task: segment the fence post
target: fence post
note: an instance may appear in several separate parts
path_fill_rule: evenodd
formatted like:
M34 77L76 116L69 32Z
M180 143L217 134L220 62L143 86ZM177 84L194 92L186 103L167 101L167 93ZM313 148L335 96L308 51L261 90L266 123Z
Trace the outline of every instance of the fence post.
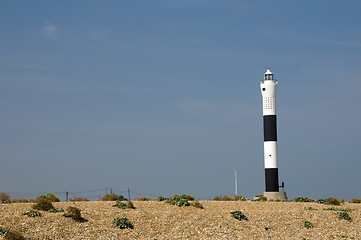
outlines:
M66 202L68 202L68 192L66 192Z
M128 186L128 200L131 201L130 196L130 188Z

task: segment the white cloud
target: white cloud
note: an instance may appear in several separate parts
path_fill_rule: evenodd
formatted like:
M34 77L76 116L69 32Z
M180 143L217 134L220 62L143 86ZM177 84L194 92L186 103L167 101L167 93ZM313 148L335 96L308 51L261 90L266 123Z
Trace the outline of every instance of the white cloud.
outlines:
M53 25L47 25L43 28L43 32L47 35L52 37L55 36L57 29L57 27Z

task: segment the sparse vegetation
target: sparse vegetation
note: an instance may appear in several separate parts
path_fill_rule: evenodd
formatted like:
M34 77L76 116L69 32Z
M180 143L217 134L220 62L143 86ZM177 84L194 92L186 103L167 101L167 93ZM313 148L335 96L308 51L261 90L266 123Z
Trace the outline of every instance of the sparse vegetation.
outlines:
M10 202L13 203L28 203L28 200L23 198L15 198Z
M335 214L337 214L339 219L342 220L352 221L352 218L351 217L347 212L343 211L342 212L338 212Z
M358 209L343 208L330 207L330 208L323 209L323 210L328 211L344 211L348 212L357 210Z
M186 199L181 198L181 197L176 194L174 195L169 199L165 201L167 202L167 203L181 207L182 206L190 206L190 204L188 200Z
M204 209L203 205L198 201L196 201L198 200L194 201L190 203L191 205L192 206L197 208Z
M135 201L148 201L152 200L148 197L139 197L135 198Z
M231 212L232 216L237 219L241 221L241 220L245 220L248 221L248 218L240 211L235 211Z
M331 197L327 199L320 199L315 202L318 203L323 204L334 205L340 205L340 201L335 198Z
M3 192L1 192L0 195L0 203L9 203L11 200L9 195Z
M123 209L135 209L135 208L132 202L130 201L128 201L126 205L126 203L119 202L119 201L114 205L113 206L113 207L117 207Z
M81 214L81 210L75 207L69 207L65 210L67 211L62 215L65 217L71 218L76 221L79 222L86 222L87 220L82 217Z
M315 201L311 198L305 198L301 196L296 198L292 201L297 202L313 202Z
M0 227L0 235L4 235L8 233L9 231Z
M25 215L29 217L35 217L39 216L40 218L41 214L39 211L33 210L28 210L24 212L23 211L23 215Z
M117 195L114 193L110 194L108 194L104 195L102 199L100 200L105 201L126 201L129 199L124 198L123 195L119 194L121 195Z
M267 197L266 197L262 195L257 195L256 197L255 195L255 200L253 201L267 201Z
M49 200L51 202L60 202L59 198L55 195L51 193L47 193L49 194L45 195L45 198Z
M314 226L311 222L306 220L304 223L304 227L308 228L306 229L310 229L314 228Z
M156 198L153 200L158 201L165 201L169 199L169 198L164 197L160 196Z
M249 200L245 197L241 195L234 195L233 200L236 201L246 201Z
M78 202L85 201L89 201L87 198L79 197L75 198L71 199L70 197L69 201L72 202Z
M51 201L41 196L40 198L40 196L35 200L36 202L37 203L33 205L32 208L36 210L48 211L53 208L54 208L54 207Z
M64 209L60 208L62 209L53 208L49 210L48 211L48 212L55 213L60 212L64 212Z
M183 194L183 195L180 196L180 197L189 201L193 201L194 199L194 197L188 194L188 195Z
M0 236L4 236L4 239L7 240L25 240L25 239L20 233L3 229L0 226Z
M361 200L358 198L353 198L348 202L351 203L361 203Z
M128 218L124 217L121 218L117 217L115 218L114 218L113 222L117 227L121 229L128 228L133 229L134 227L132 223L130 222Z
M302 210L319 210L311 207L303 207Z

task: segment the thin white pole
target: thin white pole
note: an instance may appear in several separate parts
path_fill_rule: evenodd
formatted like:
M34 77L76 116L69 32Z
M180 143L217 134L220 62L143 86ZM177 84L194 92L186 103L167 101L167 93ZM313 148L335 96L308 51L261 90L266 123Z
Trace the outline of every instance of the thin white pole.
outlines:
M238 195L237 190L237 173L235 169L235 195Z

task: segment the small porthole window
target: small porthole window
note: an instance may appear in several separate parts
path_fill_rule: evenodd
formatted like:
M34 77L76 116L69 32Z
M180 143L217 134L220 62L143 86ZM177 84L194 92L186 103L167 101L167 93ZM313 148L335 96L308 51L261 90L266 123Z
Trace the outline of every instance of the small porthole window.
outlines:
M262 87L262 91L265 91L267 89L263 88Z
M271 155L268 156L271 157Z

